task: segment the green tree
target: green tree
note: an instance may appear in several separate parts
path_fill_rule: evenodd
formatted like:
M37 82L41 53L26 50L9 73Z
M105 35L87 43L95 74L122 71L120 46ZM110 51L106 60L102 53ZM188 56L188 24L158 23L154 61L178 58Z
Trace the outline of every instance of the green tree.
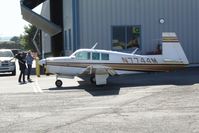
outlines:
M16 44L20 44L20 38L16 36L14 36L9 40L15 42Z
M32 40L33 40L35 34L37 29L34 25L29 24L29 25L24 27L24 34L20 35L20 43L23 49L25 50L29 50L36 51L36 49L34 45ZM39 43L39 36L36 37L36 42Z
M0 48L5 49L19 49L20 47L21 46L17 43L13 41L3 41L5 42L0 42Z

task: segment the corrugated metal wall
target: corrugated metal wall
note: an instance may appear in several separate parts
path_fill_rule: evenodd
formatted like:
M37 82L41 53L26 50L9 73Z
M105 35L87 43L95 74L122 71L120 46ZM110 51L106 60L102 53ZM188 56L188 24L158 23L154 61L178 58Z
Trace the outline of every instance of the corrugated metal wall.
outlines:
M154 50L156 46L159 39L161 39L161 32L176 32L180 40L188 58L191 63L199 63L199 58L198 54L199 46L199 25L198 27L199 21L199 0L79 0L79 8L80 44L80 48L87 48L92 46L96 42L100 42L98 48L108 49L112 49L111 42L111 27L114 26L137 25L141 25L142 49L143 53ZM164 24L160 24L159 21L160 18L164 18L165 22Z

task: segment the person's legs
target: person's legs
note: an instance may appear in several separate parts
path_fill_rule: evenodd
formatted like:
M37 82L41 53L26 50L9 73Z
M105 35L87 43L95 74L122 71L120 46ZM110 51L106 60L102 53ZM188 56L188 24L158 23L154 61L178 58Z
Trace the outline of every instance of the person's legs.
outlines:
M18 82L21 82L22 71L20 69L20 74L18 80Z
M27 79L30 80L30 76L32 67L32 65L28 65L28 68Z
M23 81L25 84L25 70L22 70Z

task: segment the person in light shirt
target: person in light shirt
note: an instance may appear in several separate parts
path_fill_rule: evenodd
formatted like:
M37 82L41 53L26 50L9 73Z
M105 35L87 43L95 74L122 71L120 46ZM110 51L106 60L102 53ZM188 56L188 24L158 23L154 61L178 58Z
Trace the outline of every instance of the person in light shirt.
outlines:
M30 77L31 72L32 68L32 64L34 59L32 55L32 52L29 50L26 56L26 61L28 69L27 70L27 79L30 83L32 81Z

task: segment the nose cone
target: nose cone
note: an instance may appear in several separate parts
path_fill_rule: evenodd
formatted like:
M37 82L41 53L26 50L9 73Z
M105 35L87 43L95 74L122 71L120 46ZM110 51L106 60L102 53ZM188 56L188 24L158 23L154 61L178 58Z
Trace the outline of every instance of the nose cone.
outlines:
M46 59L43 59L39 61L39 63L41 66L46 64Z

